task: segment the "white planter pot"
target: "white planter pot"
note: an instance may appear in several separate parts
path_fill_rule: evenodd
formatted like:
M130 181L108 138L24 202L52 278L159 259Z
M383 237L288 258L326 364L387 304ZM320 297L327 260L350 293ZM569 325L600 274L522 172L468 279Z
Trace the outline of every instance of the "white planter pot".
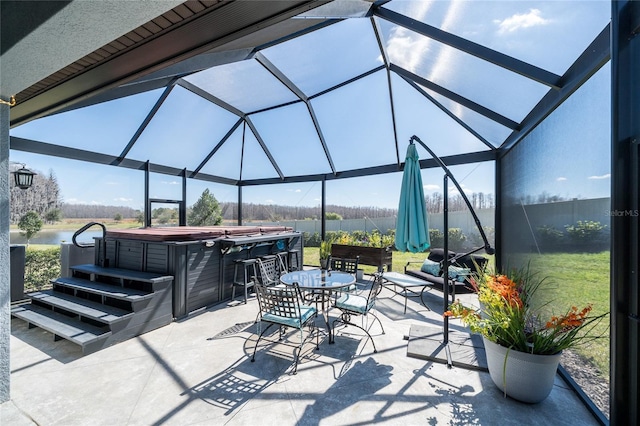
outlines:
M538 403L545 399L551 392L562 353L551 355L540 355L525 353L509 349L483 338L488 366L490 375L495 385L507 395L522 402L531 403Z

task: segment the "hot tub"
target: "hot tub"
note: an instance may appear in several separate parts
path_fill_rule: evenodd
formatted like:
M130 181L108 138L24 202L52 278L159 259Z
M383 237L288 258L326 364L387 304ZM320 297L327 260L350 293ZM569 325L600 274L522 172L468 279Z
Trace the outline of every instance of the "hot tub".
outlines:
M95 263L108 266L140 271L154 272L174 276L173 291L173 314L176 319L200 309L230 299L232 287L235 260L252 258L292 250L299 250L300 256L296 259L298 268L302 267L303 240L301 232L294 232L290 227L213 226L211 227L163 227L117 230L107 230L103 239L96 238L96 252Z

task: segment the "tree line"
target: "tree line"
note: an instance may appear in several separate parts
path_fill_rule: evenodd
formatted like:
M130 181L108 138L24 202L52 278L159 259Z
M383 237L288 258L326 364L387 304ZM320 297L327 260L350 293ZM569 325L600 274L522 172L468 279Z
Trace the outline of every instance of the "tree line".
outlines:
M60 207L61 201L60 191L58 183L54 173L51 170L47 176L40 173L34 175L32 185L29 189L25 190L16 187L13 179L10 179L10 221L15 224L28 212L32 211L44 218L50 211L54 211Z
M42 218L48 221L56 221L62 218L112 218L118 216L122 218L138 218L143 214L140 210L124 206L91 205L66 203L62 201L59 186L54 172L50 171L47 175L40 173L34 176L33 186L27 190L20 190L11 180L10 201L10 221L16 224L27 212L34 211ZM286 220L308 220L321 219L321 206L295 206L249 203L243 203L243 219L248 220L281 221ZM390 217L397 214L397 209L371 206L342 206L330 204L326 206L326 211L344 219ZM480 192L468 195L469 200L475 210L495 208L495 200L493 195ZM433 193L425 196L426 209L433 214L443 212L443 193ZM223 219L232 220L238 217L237 202L218 202ZM467 206L460 194L449 197L449 211L465 210Z
M266 204L244 203L243 208L243 216L245 220L283 221L290 220L308 220L321 219L321 206L293 206ZM364 217L374 218L383 217L390 217L397 214L397 209L391 208L383 208L372 206L344 206L328 204L325 211L338 215L343 219L360 219ZM467 197L475 210L495 208L495 200L493 194L473 193ZM443 202L444 198L441 193L425 194L425 201L427 209L430 213L441 213L444 207ZM455 211L467 210L467 206L460 194L449 197L449 211ZM224 219L232 219L237 216L237 210L236 203L220 202Z

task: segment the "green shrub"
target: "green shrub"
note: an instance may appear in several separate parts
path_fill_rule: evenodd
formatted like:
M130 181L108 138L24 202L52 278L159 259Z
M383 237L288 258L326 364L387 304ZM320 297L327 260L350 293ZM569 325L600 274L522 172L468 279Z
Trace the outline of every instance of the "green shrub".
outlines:
M472 247L477 247L484 246L484 242L479 232L477 233L471 233L467 238L470 243L471 243ZM483 230L489 242L495 241L495 227L483 227Z
M307 247L319 247L321 242L320 233L316 232L312 234L308 232L304 232L303 235L304 246Z
M560 245L561 241L564 237L564 233L554 227L549 226L545 225L537 228L538 237L540 242L543 247L554 248Z
M442 248L444 243L444 233L438 229L429 229L430 241L430 246L433 248Z
M600 240L606 227L599 222L595 221L577 221L576 225L566 225L565 228L570 239L575 243L581 244L582 243L598 241Z
M25 291L30 292L50 288L51 285L50 280L60 277L60 246L50 248L37 250L27 248L25 255Z
M448 237L448 249L454 251L459 251L465 247L466 237L460 228L449 228Z

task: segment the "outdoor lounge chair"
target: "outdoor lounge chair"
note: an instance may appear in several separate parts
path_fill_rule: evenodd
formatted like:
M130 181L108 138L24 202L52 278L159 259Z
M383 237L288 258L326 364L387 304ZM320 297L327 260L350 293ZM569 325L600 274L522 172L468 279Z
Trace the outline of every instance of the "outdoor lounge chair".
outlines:
M454 291L455 286L455 293L464 292L470 292L474 291L469 279L474 274L478 272L484 271L488 262L488 258L478 255L468 254L466 255L449 251L448 256L450 267L467 268L469 274L464 277L453 277L450 270L450 275L448 281L450 291ZM435 248L430 250L427 260L439 263L436 271L430 271L424 267L424 262L408 262L404 269L404 274L427 281L436 288L443 289L445 280L442 274L442 265L444 258L444 249ZM411 268L412 263L417 266Z
M294 350L294 368L292 374L296 374L300 353L305 342L314 334L317 311L316 307L302 304L300 291L297 284L290 286L267 287L259 283L255 287L260 309L259 316L258 330L259 336L256 342L251 360L255 362L256 351L259 343L263 336L272 325L279 326L279 340L282 341L287 328L293 328L300 331L300 343ZM319 349L319 333L315 331L316 337L316 349ZM306 325L310 329L305 340L303 329ZM262 330L262 323L268 323L267 327Z

